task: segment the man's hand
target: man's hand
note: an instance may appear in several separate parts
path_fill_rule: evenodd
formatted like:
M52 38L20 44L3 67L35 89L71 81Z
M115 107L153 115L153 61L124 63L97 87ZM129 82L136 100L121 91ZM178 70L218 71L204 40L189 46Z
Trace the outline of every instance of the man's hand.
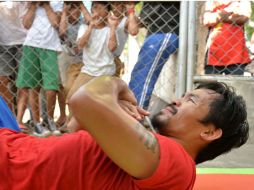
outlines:
M134 118L138 120L139 121L143 120L146 115L147 117L150 113L143 109L135 105L134 105L127 101L123 100L119 100L118 102L119 104L123 110Z
M133 118L133 113L139 115L146 115L149 114L136 107L136 100L132 92L128 88L127 84L117 77L101 76L89 81L86 85L82 87L70 98L69 105L75 118L82 128L89 132L111 160L130 175L139 179L143 179L152 175L156 169L159 163L159 146L156 137L141 124L137 120ZM119 104L119 99L121 103Z

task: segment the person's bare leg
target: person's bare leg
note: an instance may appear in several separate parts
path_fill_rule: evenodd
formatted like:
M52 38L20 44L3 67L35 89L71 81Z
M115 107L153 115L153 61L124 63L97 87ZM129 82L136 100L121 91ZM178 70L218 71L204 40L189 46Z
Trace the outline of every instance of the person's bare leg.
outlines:
M22 120L23 120L24 113L27 106L28 100L28 89L22 88L23 89L18 89L18 98L17 113L17 121L19 124L23 124Z
M6 102L8 106L14 115L15 115L14 102L14 97L9 88L8 87L8 86L10 82L10 80L8 76L0 76L0 94Z
M48 122L49 128L53 135L61 135L61 132L58 130L54 121L54 112L56 100L56 97L57 91L53 90L47 90L46 93L47 112L48 116Z
M47 109L47 113L49 117L49 118L54 119L54 113L56 101L56 97L57 91L53 90L47 90L46 93L46 101Z
M33 119L34 123L39 123L40 121L40 116L39 101L39 94L40 88L37 88L33 89L29 89L29 101L31 108Z
M60 111L60 117L58 119L56 123L58 127L60 127L65 123L67 118L66 115L66 95L64 89L64 88L61 84L58 94L58 100Z

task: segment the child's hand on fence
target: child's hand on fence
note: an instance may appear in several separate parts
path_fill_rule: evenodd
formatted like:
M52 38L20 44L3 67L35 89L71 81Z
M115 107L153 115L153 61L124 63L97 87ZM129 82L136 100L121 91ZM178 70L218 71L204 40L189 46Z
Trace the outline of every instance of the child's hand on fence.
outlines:
M70 6L72 5L65 3L64 2L63 11L64 12L68 12L69 9L70 11Z
M135 13L135 2L129 1L130 2L126 2L126 4L125 4L128 15L134 13Z
M109 15L108 18L108 26L111 27L115 27L116 28L118 26L119 22L117 17L113 15Z

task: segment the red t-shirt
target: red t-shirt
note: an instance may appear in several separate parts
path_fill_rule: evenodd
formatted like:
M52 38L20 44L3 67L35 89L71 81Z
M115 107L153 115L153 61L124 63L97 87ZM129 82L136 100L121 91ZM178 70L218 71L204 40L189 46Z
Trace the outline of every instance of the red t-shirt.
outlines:
M216 26L211 29L208 40L208 45L209 49L208 54L208 65L219 66L225 66L235 64L245 64L250 63L250 59L249 54L244 35L244 26L237 25L226 23L218 23ZM221 11L225 11L225 8L231 4L231 2L227 4L223 4L223 2L219 2L221 3L217 6L212 7L212 12L215 12L219 10Z
M75 189L76 190L100 190L104 189L113 190L134 190L143 189L164 190L168 189L173 190L188 190L192 189L195 179L195 165L193 161L181 146L174 141L160 135L156 135L160 145L160 149L161 153L159 166L153 175L147 179L141 180L136 180L121 169L111 161L88 133L84 131L70 134L66 134L61 137L38 138L15 132L5 129L0 129L0 190L18 190L22 189L31 190L54 190L58 189L65 190Z

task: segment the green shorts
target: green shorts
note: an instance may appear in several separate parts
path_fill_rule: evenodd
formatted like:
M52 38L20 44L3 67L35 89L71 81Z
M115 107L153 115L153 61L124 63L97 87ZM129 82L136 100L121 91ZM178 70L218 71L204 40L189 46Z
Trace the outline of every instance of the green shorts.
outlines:
M39 48L32 47L28 46L24 46L23 49L23 53L19 67L18 71L18 75L16 83L17 88L32 88L41 87L46 90L59 90L59 77L57 59L57 53L56 51Z

